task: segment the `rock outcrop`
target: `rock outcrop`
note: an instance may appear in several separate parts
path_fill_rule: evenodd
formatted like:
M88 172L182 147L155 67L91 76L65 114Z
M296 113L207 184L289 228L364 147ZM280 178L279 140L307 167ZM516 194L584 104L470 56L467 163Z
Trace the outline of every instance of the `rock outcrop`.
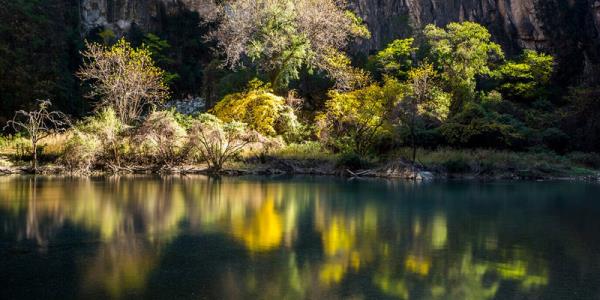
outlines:
M566 80L597 73L600 62L600 0L417 0L352 0L352 6L365 20L373 34L373 39L362 43L359 47L367 52L378 49L393 39L406 36L431 23L442 26L450 22L470 20L483 24L490 30L494 39L502 45L507 54L512 55L520 53L522 49L534 49L551 53L557 57L560 63L558 73Z
M84 31L88 31L100 27L109 27L118 33L125 32L134 24L138 25L142 30L149 31L159 29L161 22L161 15L168 13L175 13L180 10L198 10L202 9L201 0L80 0L80 9L81 19Z
M541 50L554 54L562 62L560 71L568 78L596 69L600 62L600 0L350 0L350 6L362 16L371 30L373 39L361 42L356 48L363 52L372 52L396 38L409 36L427 24L433 23L441 26L453 21L471 20L484 24L509 55L519 53L522 48ZM160 29L162 15L176 12L183 9L198 11L206 9L205 0L81 0L81 15L84 28L89 29L100 26L109 26L118 31L125 31L134 23L144 30Z

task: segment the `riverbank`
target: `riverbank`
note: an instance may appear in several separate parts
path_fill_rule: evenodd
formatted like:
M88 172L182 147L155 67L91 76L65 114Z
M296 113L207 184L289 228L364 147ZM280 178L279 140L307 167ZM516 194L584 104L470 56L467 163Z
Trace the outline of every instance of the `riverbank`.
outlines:
M447 149L431 151L421 150L415 165L409 163L401 149L391 158L379 161L336 155L310 154L265 156L243 157L226 165L226 167L217 174L229 176L250 175L319 175L323 176L391 178L415 180L450 179L494 180L567 180L600 181L600 169L594 167L598 162L595 154L587 154L577 153L561 156L549 153L536 153L526 152L522 153L485 150L453 150ZM61 165L51 163L43 164L38 168L37 173L46 175L57 174L90 175L131 174L199 174L216 175L206 164L186 164L170 166L162 165L97 165L89 172L73 172ZM4 158L0 167L0 175L19 174L34 174L34 170L23 162L14 163Z

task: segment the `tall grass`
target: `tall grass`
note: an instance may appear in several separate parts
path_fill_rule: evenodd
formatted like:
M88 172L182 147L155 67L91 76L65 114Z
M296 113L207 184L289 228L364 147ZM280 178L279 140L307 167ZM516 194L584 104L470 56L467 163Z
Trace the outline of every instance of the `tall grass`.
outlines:
M442 148L435 150L419 149L417 156L417 163L430 170L458 174L471 173L492 175L502 173L531 174L532 176L544 174L553 175L582 175L593 174L593 170L598 170L600 166L600 155L591 153L574 153L562 156L551 152L541 151L519 152L479 149L460 149ZM404 148L396 151L395 157L410 161L411 154L410 149Z
M269 154L275 157L284 159L305 160L329 160L333 161L338 157L323 147L323 146L320 142L312 141L307 141L302 143L293 143L271 151Z
M0 154L18 160L26 160L30 159L32 149L30 140L18 134L14 135L0 137ZM41 141L39 147L39 154L41 154L42 158L57 158L63 153L65 144L69 138L69 133L60 133L51 135Z

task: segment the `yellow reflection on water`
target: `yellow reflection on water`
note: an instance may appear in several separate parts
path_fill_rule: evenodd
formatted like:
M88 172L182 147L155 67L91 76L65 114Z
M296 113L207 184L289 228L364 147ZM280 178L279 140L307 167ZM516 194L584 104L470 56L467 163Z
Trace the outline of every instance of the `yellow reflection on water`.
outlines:
M281 215L276 211L274 201L271 199L262 203L259 209L248 219L240 217L232 219L232 230L234 237L241 240L249 250L254 252L261 251L267 251L278 247L281 243L283 235L283 223Z
M426 257L419 257L412 255L408 255L405 260L405 266L407 270L413 273L415 273L421 276L427 276L429 273L431 267L431 263L430 258Z
M228 242L243 247L250 254L247 263L264 256L285 261L266 271L248 268L245 273L228 271L214 276L239 289L248 289L275 298L327 298L328 293L354 276L366 277L381 294L407 299L413 289L427 287L426 297L433 299L489 299L495 296L501 281L515 282L520 289L531 290L547 285L549 274L547 263L523 248L501 252L502 245L495 232L465 237L460 229L452 229L453 219L442 210L407 209L398 202L371 199L369 195L345 191L343 187L314 183L298 183L224 179L195 176L166 178L117 178L98 180L86 178L36 178L0 177L0 211L16 220L11 228L18 239L35 241L45 248L67 224L86 232L97 245L96 250L78 261L83 290L101 291L113 299L146 289L150 275L161 266L164 252L183 234L216 234L228 237ZM313 223L304 226L316 237L309 242L318 244L313 255L299 261L297 245L302 239L300 225L308 219ZM277 282L260 283L260 279L267 274ZM336 201L342 193L347 197ZM473 256L479 250L480 258Z
M101 246L96 256L89 263L84 266L84 289L92 291L102 291L112 298L119 298L123 295L134 292L142 292L146 285L148 277L159 261L159 257L155 254L144 247L139 241L131 240L129 241L125 240L114 243Z

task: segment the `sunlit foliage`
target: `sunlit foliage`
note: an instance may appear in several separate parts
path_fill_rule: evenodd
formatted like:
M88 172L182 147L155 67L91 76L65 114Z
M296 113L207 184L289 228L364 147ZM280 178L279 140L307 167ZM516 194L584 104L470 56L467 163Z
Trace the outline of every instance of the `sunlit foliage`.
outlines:
M191 147L200 153L201 157L205 160L211 170L217 172L221 170L226 162L243 150L246 145L259 140L259 135L254 132L248 130L246 124L237 121L225 122L210 114L201 114L193 124L189 133Z
M355 37L368 37L369 33L359 17L348 11L338 1L328 0L304 0L300 1L282 0L262 0L258 1L236 0L219 5L216 10L210 10L206 17L219 23L218 28L209 35L217 41L219 48L225 54L226 64L231 67L236 67L245 63L250 63L266 74L275 91L286 86L289 80L298 78L300 67L328 71L336 81L340 65L331 63L331 57L346 55L340 52L347 44L349 39ZM348 68L345 61L343 67ZM339 58L334 61L340 62Z
M98 156L101 150L101 144L97 137L91 134L75 129L71 132L71 136L64 146L63 154L59 161L67 167L67 169L72 172L80 172L84 173L90 171Z
M237 121L245 123L251 128L266 136L272 136L288 134L293 135L295 131L299 130L301 125L296 116L293 108L286 104L286 99L276 95L269 88L258 81L254 79L250 84L247 90L243 92L228 95L218 102L212 111L218 118L226 122Z
M134 142L144 154L149 156L161 163L171 165L181 162L184 158L183 149L186 143L187 134L185 130L177 121L173 113L169 111L155 111L150 114L136 131L134 138Z
M441 90L437 81L438 74L434 70L432 65L426 63L418 67L411 69L408 73L408 78L407 85L408 91L405 97L397 105L398 116L403 126L407 127L410 134L411 143L413 148L413 155L412 157L413 163L416 158L416 135L417 131L423 128L424 119L428 118L440 121L444 121L449 113L450 101L450 96Z
M96 115L88 117L78 124L77 125L77 129L86 134L86 138L96 139L101 145L100 155L104 158L106 163L119 165L121 164L122 150L124 146L123 134L128 128L117 116L116 112L111 107L100 110Z
M545 54L536 52L532 50L525 50L522 56L515 60L508 61L499 68L494 75L501 81L500 90L506 99L518 101L534 101L546 96L549 91L548 85L554 68L554 60L552 56Z
M414 66L414 58L416 49L414 46L414 38L408 38L406 39L402 39L396 40L388 44L385 49L378 52L373 58L377 67L382 73L390 76L394 76L400 79L407 79L408 71Z
M442 70L441 74L453 96L452 112L455 113L461 110L463 103L473 100L477 75L488 75L491 71L490 65L493 59L501 59L504 55L499 45L491 41L491 35L484 26L472 22L464 22L460 23L449 23L444 30L432 24L425 26L424 33L427 43L430 48L430 54L434 63Z
M332 92L325 105L325 111L316 117L319 136L330 145L341 151L352 151L364 155L369 153L378 140L390 134L389 117L390 108L399 101L400 97L406 93L406 87L390 77L383 85L373 84L369 86L355 91L342 93L338 92Z
M95 43L87 43L87 48L82 54L84 62L78 73L79 78L90 83L91 89L88 96L97 100L97 107L109 107L113 109L118 117L123 123L128 124L138 119L147 106L161 103L168 95L168 89L164 80L164 71L157 67L151 56L151 52L146 48L134 48L125 39L121 39L114 45L109 47Z

